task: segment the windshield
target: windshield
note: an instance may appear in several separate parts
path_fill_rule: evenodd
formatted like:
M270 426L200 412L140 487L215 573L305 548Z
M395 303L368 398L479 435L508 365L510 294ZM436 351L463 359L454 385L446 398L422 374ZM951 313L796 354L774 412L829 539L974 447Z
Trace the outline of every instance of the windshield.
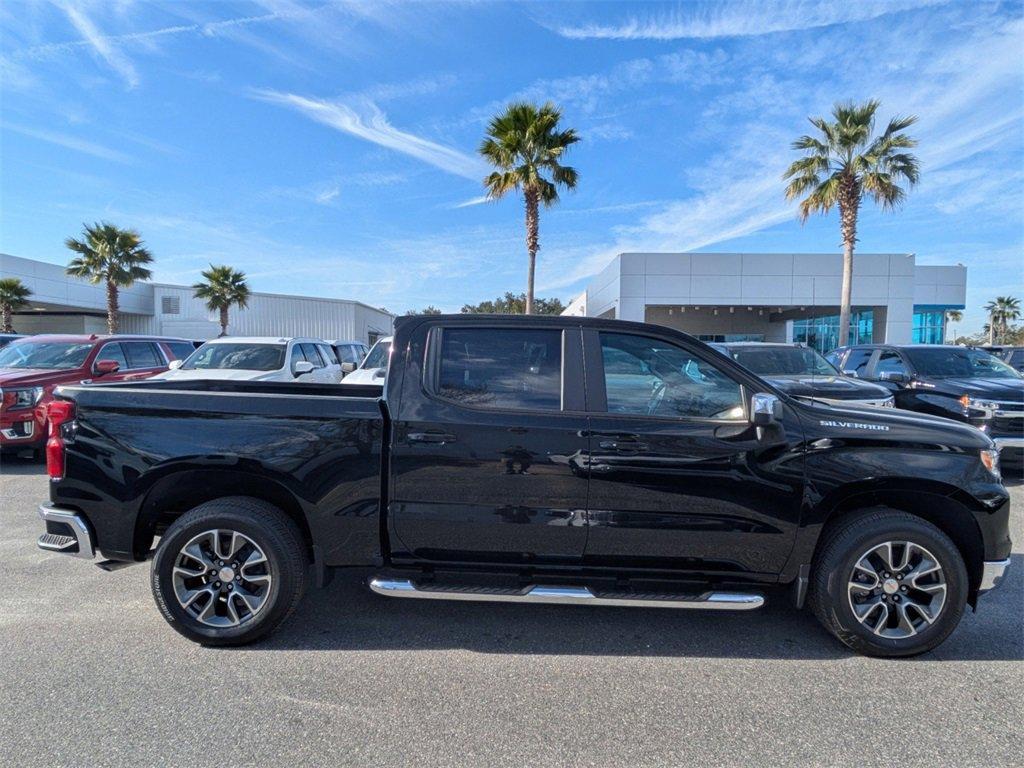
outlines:
M762 347L740 348L733 347L729 351L730 356L737 362L756 374L763 375L815 375L832 376L839 375L839 371L815 350L801 347Z
M61 342L40 342L14 342L0 350L0 368L32 368L57 370L81 368L94 345L91 341L87 343Z
M193 353L180 368L186 370L232 369L239 370L271 371L283 368L287 346L282 344L219 343L205 344Z
M359 368L366 369L386 368L391 350L391 340L381 340L371 350Z
M994 356L981 350L950 346L934 347L906 348L904 351L919 376L938 378L975 378L1018 379L1022 376L1011 367Z

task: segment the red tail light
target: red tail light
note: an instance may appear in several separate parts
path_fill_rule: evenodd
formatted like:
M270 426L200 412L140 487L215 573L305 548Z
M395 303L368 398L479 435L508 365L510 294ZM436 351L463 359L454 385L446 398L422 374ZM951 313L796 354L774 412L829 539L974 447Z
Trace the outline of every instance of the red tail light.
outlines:
M46 413L49 426L48 439L46 445L47 472L51 480L59 480L63 478L65 470L65 447L60 426L74 418L75 408L73 401L55 400L48 403L46 407Z

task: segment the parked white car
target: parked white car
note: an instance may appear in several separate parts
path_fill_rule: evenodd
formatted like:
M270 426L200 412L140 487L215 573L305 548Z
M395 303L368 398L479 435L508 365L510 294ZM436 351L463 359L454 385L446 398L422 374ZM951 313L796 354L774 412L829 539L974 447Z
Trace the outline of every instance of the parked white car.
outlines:
M210 379L326 383L340 383L342 375L341 366L332 347L323 340L310 338L224 337L206 342L184 361L172 361L172 369L153 378L168 380Z
M368 352L368 348L366 344L362 342L354 340L336 340L328 342L335 351L342 367L342 374L343 376L353 373L366 356Z
M391 353L393 337L388 336L380 339L370 350L359 366L353 372L346 375L342 381L342 385L365 385L370 384L383 385L386 375Z

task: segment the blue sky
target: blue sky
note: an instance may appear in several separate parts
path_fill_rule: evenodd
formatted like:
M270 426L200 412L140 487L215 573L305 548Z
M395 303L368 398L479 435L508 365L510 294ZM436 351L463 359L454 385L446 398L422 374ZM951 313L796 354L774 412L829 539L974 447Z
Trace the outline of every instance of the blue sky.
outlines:
M922 180L898 214L880 214L868 204L860 225L860 251L917 252L920 262L969 266L967 331L981 328L983 303L998 293L1024 294L1024 25L1021 2L987 4L920 0L826 3L798 1L659 4L340 3L250 2L10 2L0 5L0 161L0 251L63 264L63 238L78 233L82 222L105 219L140 230L156 257L156 279L191 283L211 261L244 269L256 290L354 298L398 312L433 304L447 310L524 287L526 261L520 200L480 203L485 168L475 153L490 115L511 99L554 100L583 138L567 158L580 172L579 189L541 217L538 293L570 299L613 254L623 250L830 251L840 248L837 215L798 224L779 175L794 156L788 143L808 129L807 115L826 114L837 99L881 98L881 115L916 113Z

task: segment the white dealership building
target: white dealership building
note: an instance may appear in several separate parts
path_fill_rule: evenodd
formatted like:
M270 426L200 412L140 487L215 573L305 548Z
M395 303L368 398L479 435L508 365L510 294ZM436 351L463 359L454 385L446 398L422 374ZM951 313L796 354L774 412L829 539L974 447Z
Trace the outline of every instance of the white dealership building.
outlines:
M824 352L836 347L843 256L836 253L621 253L590 281L585 291L572 300L564 314L644 321L674 327L706 341L738 341L803 342ZM916 264L915 254L857 253L854 262L850 343L941 343L945 337L946 311L965 308L966 266L926 266Z
M389 313L354 300L308 297L252 292L246 309L231 308L229 334L236 336L306 336L327 339L359 340L368 343L391 333L394 317ZM66 275L63 265L0 254L0 278L19 278L32 292L29 306L15 313L14 326L19 333L106 333L106 299L104 287ZM200 340L216 337L220 332L218 313L209 311L203 301L194 298L192 287L145 281L119 291L120 332L171 336Z

